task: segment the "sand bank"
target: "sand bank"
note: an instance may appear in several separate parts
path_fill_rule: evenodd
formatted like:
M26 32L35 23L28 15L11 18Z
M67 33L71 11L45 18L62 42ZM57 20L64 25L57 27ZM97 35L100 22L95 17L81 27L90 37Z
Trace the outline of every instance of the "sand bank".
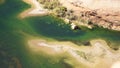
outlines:
M71 58L72 59L68 59L64 61L71 61L69 62L73 63L73 67L78 68L80 68L80 64L84 64L83 65L88 67L85 68L115 68L116 64L114 64L118 61L120 61L120 53L119 51L115 51L110 48L109 47L105 41L103 40L97 39L99 40L94 40L90 41L90 46L79 46L73 43L68 41L66 42L61 42L57 41L53 42L40 39L38 41L38 39L36 40L29 40L28 42L30 50L31 50L37 53L44 52L46 55L50 56L48 55L55 55L53 56L57 55L55 56L62 54L61 56L67 56L67 58ZM74 59L74 63L73 61Z
M25 2L31 5L31 8L27 10L26 10L19 15L20 18L23 18L31 16L36 16L47 15L48 13L47 9L44 9L40 3L36 0L22 0Z

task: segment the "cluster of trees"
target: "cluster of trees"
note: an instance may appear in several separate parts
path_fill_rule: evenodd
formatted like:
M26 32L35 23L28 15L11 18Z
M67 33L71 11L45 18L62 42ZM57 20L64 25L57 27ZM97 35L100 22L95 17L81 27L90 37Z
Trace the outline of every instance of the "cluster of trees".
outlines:
M72 10L68 10L66 13L66 18L70 20L76 20L77 18L78 17L74 15Z
M58 16L59 17L65 17L65 14L67 10L67 8L62 6L60 6L54 9L54 14Z
M57 15L59 17L64 17L70 20L76 20L77 18L73 13L73 11L72 10L68 10L66 7L62 6L58 7L54 10L55 15Z
M43 3L43 7L50 10L53 10L54 14L58 16L59 17L65 17L70 20L76 20L77 17L74 15L72 10L69 10L65 7L60 4L58 0L38 0L38 3L39 1L42 5Z
M60 4L58 0L38 0L38 3L39 1L42 5L43 3L44 8L49 9L53 9L59 6Z

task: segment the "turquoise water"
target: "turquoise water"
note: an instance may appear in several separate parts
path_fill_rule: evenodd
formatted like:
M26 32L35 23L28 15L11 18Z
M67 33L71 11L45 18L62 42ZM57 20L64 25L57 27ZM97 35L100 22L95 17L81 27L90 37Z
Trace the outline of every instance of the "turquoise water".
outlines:
M25 20L29 21L29 23L38 34L52 38L54 38L58 40L64 40L75 41L79 41L77 42L82 41L86 41L92 39L100 38L104 39L108 41L116 42L116 43L118 42L119 44L120 40L120 32L114 31L112 31L98 27L95 28L91 30L86 28L84 28L81 30L72 30L70 26L70 25L65 24L63 21L63 20L56 18L52 16L45 16L41 17L31 17Z
M106 29L100 28L96 28L92 30L86 29L78 30L74 30L76 31L71 30L70 26L66 24L63 23L65 22L61 20L52 16L35 17L31 17L23 19L16 18L19 14L20 13L30 7L31 6L26 4L20 0L6 0L4 4L0 5L0 68L20 68L20 66L16 64L20 64L22 68L69 68L67 67L72 68L68 65L62 62L63 61L61 58L61 61L57 63L52 64L49 57L47 57L40 55L33 54L28 51L26 45L27 38L29 38L30 37L26 35L29 35L34 37L38 37L43 36L50 38L53 38L57 40L63 41L67 40L71 41L75 43L78 42L87 41L91 39L101 38L106 40L110 42L111 43L116 43L116 45L119 45L120 39L120 32L112 31ZM17 61L13 59L15 58L19 62L15 62Z

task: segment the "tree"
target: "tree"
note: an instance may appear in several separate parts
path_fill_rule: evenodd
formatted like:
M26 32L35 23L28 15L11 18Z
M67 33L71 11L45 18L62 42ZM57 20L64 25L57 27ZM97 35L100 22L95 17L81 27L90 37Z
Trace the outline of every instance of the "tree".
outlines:
M58 16L63 17L67 16L66 15L67 8L62 6L61 7L57 7L55 10L55 14Z

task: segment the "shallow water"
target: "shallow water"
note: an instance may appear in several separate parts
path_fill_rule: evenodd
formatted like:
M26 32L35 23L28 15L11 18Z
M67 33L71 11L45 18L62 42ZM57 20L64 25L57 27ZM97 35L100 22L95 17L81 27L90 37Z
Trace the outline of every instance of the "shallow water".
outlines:
M18 16L18 14L27 9L31 6L24 3L20 0L6 0L5 3L0 5L0 68L7 68L11 67L16 68L20 68L20 66L23 68L67 68L68 65L62 62L55 63L53 64L49 57L46 57L41 55L37 55L32 53L27 49L26 42L29 37L28 35L35 37L46 36L44 37L52 38L63 41L64 40L68 40L76 43L77 42L87 41L91 39L101 38L111 42L112 44L113 42L118 44L120 41L120 32L112 31L106 29L100 28L96 28L92 30L86 29L78 30L74 30L76 31L71 30L70 26L66 24L61 20L52 16L35 17L31 17L23 19L20 19L16 16ZM12 60L14 59L14 58L18 60ZM20 63L16 63L16 61L17 61ZM20 65L17 65L17 64L21 64ZM62 59L61 61L63 61Z
M106 40L110 42L114 42L116 43L118 42L119 44L120 40L120 32L114 31L109 30L98 27L95 27L95 28L91 30L83 27L81 30L72 30L70 27L70 25L65 24L63 20L56 18L52 16L44 16L42 17L31 17L26 19L29 23L32 28L39 34L47 37L52 38L59 40L75 41L89 41L90 39L94 39L101 38Z

